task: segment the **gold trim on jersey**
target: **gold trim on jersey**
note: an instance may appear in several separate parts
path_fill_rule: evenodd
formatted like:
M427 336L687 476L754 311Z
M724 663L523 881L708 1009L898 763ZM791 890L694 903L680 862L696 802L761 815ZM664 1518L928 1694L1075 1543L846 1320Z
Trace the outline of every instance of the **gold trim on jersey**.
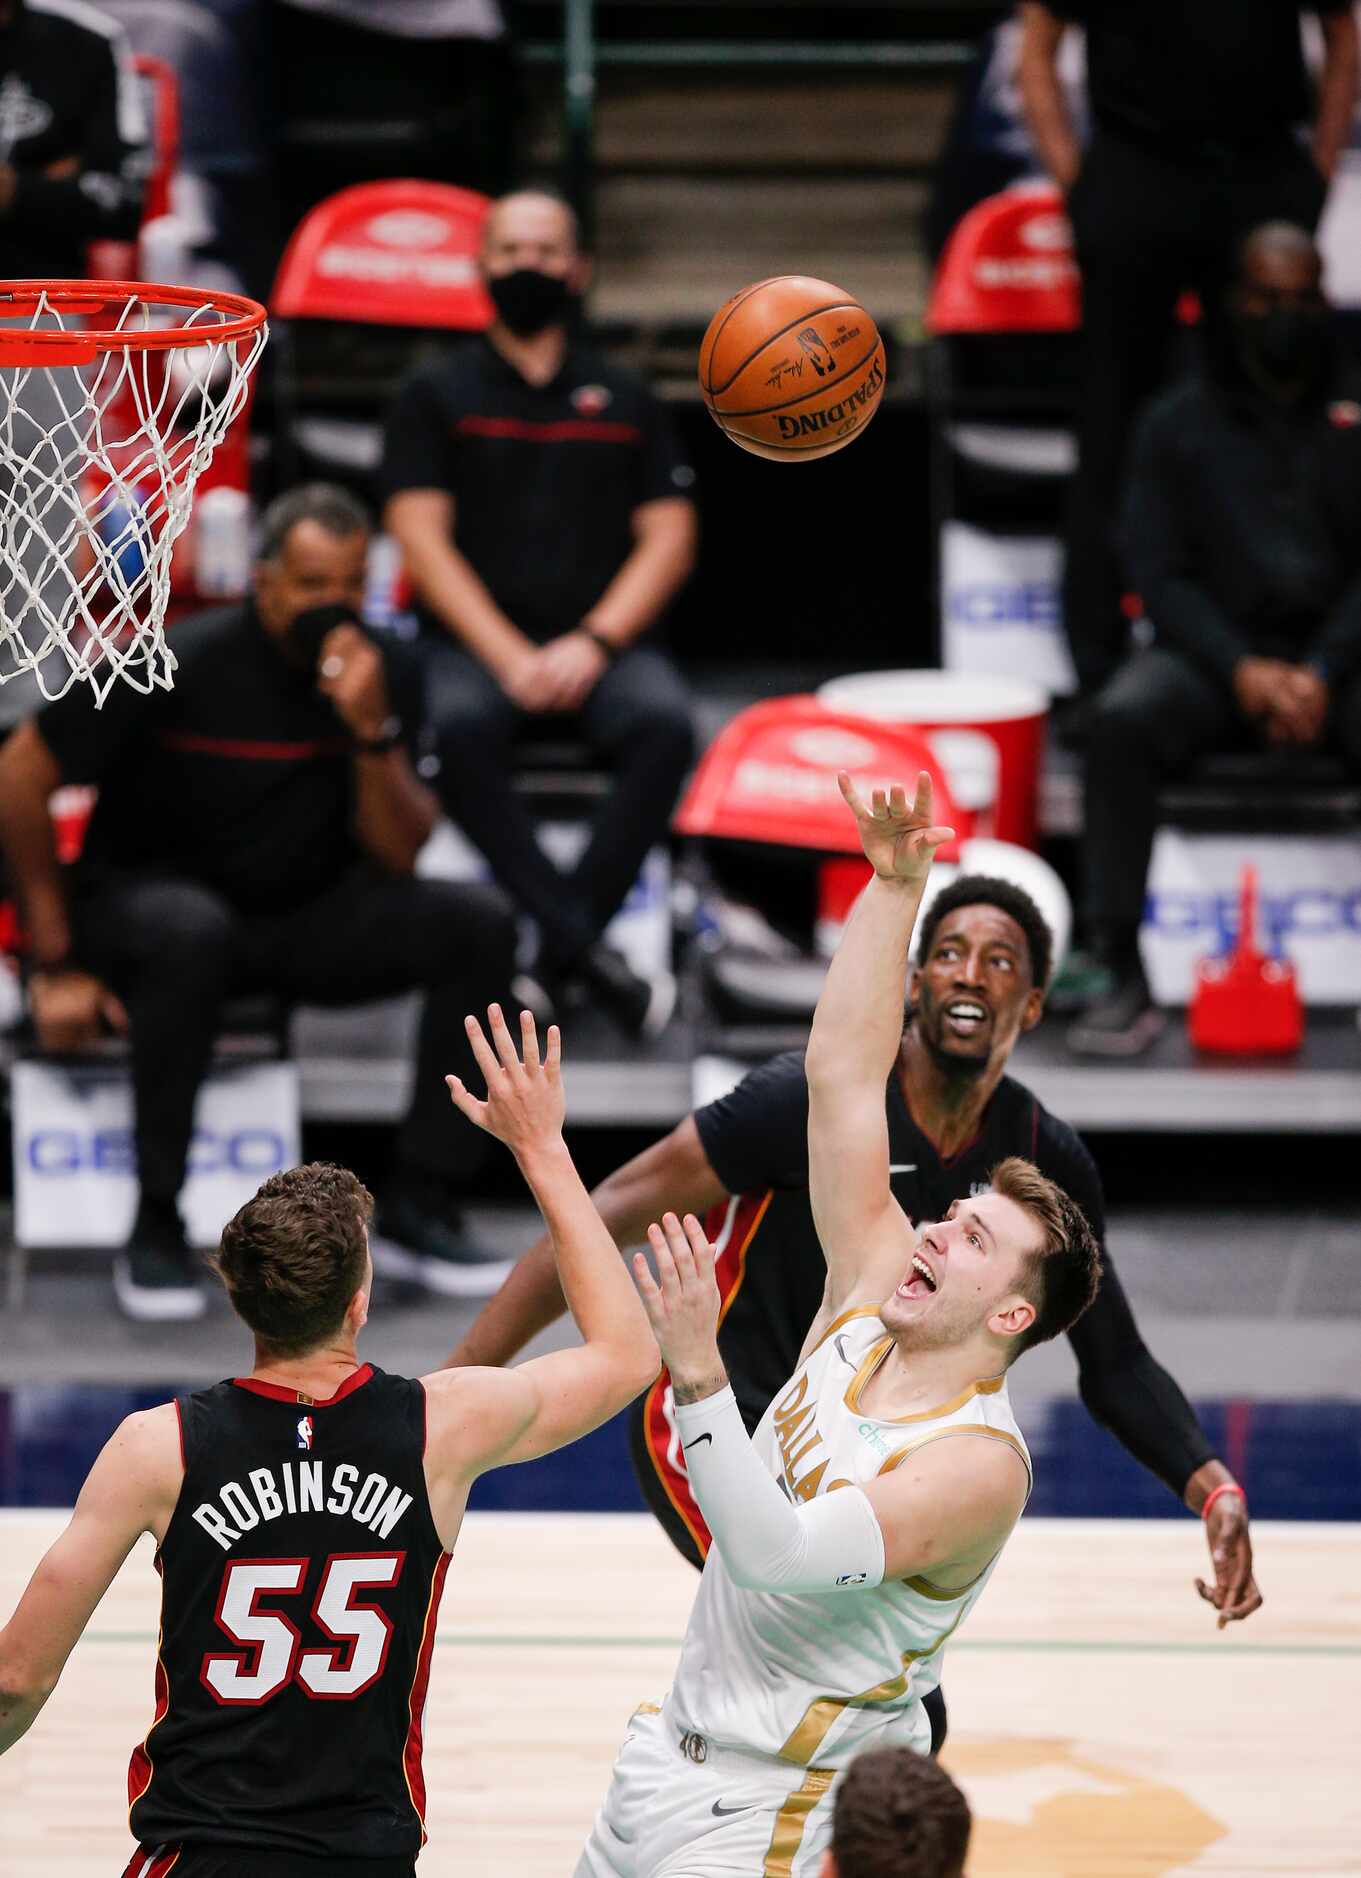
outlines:
M961 1611L947 1629L923 1649L902 1653L900 1673L861 1693L847 1697L825 1696L816 1698L778 1752L780 1758L807 1766L821 1747L827 1735L846 1709L866 1707L895 1701L907 1692L913 1665L934 1655L954 1632L965 1614Z
M954 1398L927 1410L909 1415L892 1417L874 1415L872 1419L895 1425L917 1423L939 1418L954 1412L976 1396L995 1394L1003 1388L1006 1378L1005 1373L974 1382ZM894 1342L892 1335L887 1335L870 1349L847 1388L844 1399L847 1407L856 1413L865 1414L860 1402L860 1395L887 1356Z
M837 1769L810 1767L803 1783L785 1802L776 1817L770 1844L762 1868L762 1878L790 1878L794 1859L802 1843L809 1815L831 1788Z
M996 1429L986 1424L965 1424L953 1425L908 1442L888 1455L877 1470L878 1476L893 1471L907 1458L920 1449L935 1442L956 1437L972 1436L1002 1441L1011 1447L1021 1459L1026 1469L1028 1481L1033 1483L1033 1472L1028 1455L1022 1443L1008 1431Z
M878 1318L880 1314L880 1306L852 1307L838 1315L830 1324L801 1360L800 1367L838 1331L847 1323L855 1319L866 1318Z

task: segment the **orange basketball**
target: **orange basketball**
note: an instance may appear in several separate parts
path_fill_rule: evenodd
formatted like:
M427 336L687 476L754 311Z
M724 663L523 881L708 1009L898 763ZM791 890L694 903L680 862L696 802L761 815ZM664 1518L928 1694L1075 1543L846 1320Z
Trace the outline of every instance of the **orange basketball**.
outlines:
M798 274L762 280L740 291L715 313L700 347L698 377L707 408L724 433L747 452L778 461L804 460L837 452L863 431L881 402L885 379L885 353L875 322L853 298L828 282Z

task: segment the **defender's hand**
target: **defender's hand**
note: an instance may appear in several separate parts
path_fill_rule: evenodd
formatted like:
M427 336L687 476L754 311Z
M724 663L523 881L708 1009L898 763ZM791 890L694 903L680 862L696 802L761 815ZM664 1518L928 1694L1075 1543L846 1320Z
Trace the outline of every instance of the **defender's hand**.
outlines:
M635 1254L634 1269L642 1300L678 1396L688 1383L722 1373L716 1338L721 1302L715 1275L715 1255L696 1216L686 1213L683 1224L674 1213L666 1213L661 1223L649 1226L648 1236L658 1274L654 1280L643 1253Z
M855 817L864 854L880 878L911 882L922 882L928 873L936 848L954 837L954 829L932 824L932 785L928 772L919 772L915 798L910 810L902 786L893 785L886 800L883 790L874 789L870 808L862 802L848 774L842 771L837 778L841 794Z
M1218 1613L1217 1628L1222 1629L1229 1623L1245 1619L1261 1607L1263 1599L1253 1577L1253 1556L1246 1502L1239 1493L1224 1493L1211 1508L1205 1524L1215 1578L1213 1587L1197 1577L1195 1584L1201 1597L1215 1606Z
M504 1142L517 1156L559 1142L566 1107L560 1076L560 1034L556 1025L548 1027L546 1055L541 1063L533 1015L527 1010L520 1012L521 1054L517 1052L499 1005L488 1006L489 1043L476 1016L470 1015L464 1020L470 1044L487 1083L487 1100L478 1101L455 1074L445 1077L454 1104L475 1124Z
M60 1054L79 1049L99 1039L105 1026L122 1035L130 1028L127 1012L119 999L98 977L84 971L68 969L54 972L40 971L32 973L28 987L30 1011L40 1047L46 1052Z

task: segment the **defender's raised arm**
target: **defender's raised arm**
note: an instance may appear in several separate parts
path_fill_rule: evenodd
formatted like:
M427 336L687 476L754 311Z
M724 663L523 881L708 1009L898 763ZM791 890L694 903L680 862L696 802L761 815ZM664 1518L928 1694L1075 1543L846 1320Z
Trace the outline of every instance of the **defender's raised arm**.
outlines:
M565 1109L560 1076L560 1040L556 1026L550 1027L542 1062L532 1016L522 1012L519 1053L498 1005L488 1010L489 1042L475 1018L467 1019L470 1040L487 1084L487 1100L480 1101L455 1077L448 1078L452 1099L465 1115L509 1146L542 1213L553 1244L560 1283L584 1344L528 1361L512 1370L480 1369L445 1370L425 1379L451 1480L553 1451L604 1423L654 1378L661 1360L631 1278L576 1169L561 1133Z

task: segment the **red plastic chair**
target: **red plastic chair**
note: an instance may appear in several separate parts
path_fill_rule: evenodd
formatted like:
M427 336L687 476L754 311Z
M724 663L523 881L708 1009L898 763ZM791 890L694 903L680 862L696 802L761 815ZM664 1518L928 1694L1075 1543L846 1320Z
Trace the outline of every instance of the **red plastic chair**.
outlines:
M377 427L391 392L411 363L423 336L480 331L490 323L493 311L475 265L490 199L477 193L443 183L402 179L352 186L316 205L298 225L283 255L270 298L278 418L276 441L281 485L311 473L353 481L377 448ZM349 459L317 441L321 419L349 426Z
M1080 282L1071 227L1059 192L1046 186L1008 191L979 202L957 224L940 258L925 319L932 334L1047 332L1071 332L1081 324Z
M916 730L826 709L815 696L799 694L761 702L738 713L721 731L701 757L673 820L674 830L685 835L798 847L821 853L858 855L861 850L855 822L842 800L835 780L838 769L848 770L862 795L896 782L911 790L921 768L931 772L936 820L959 830L964 826L940 764L925 737ZM943 859L955 858L957 843L940 850Z
M493 311L475 267L482 229L490 203L486 196L450 185L406 179L351 186L317 205L295 230L282 259L270 298L275 318L476 331L489 324Z

